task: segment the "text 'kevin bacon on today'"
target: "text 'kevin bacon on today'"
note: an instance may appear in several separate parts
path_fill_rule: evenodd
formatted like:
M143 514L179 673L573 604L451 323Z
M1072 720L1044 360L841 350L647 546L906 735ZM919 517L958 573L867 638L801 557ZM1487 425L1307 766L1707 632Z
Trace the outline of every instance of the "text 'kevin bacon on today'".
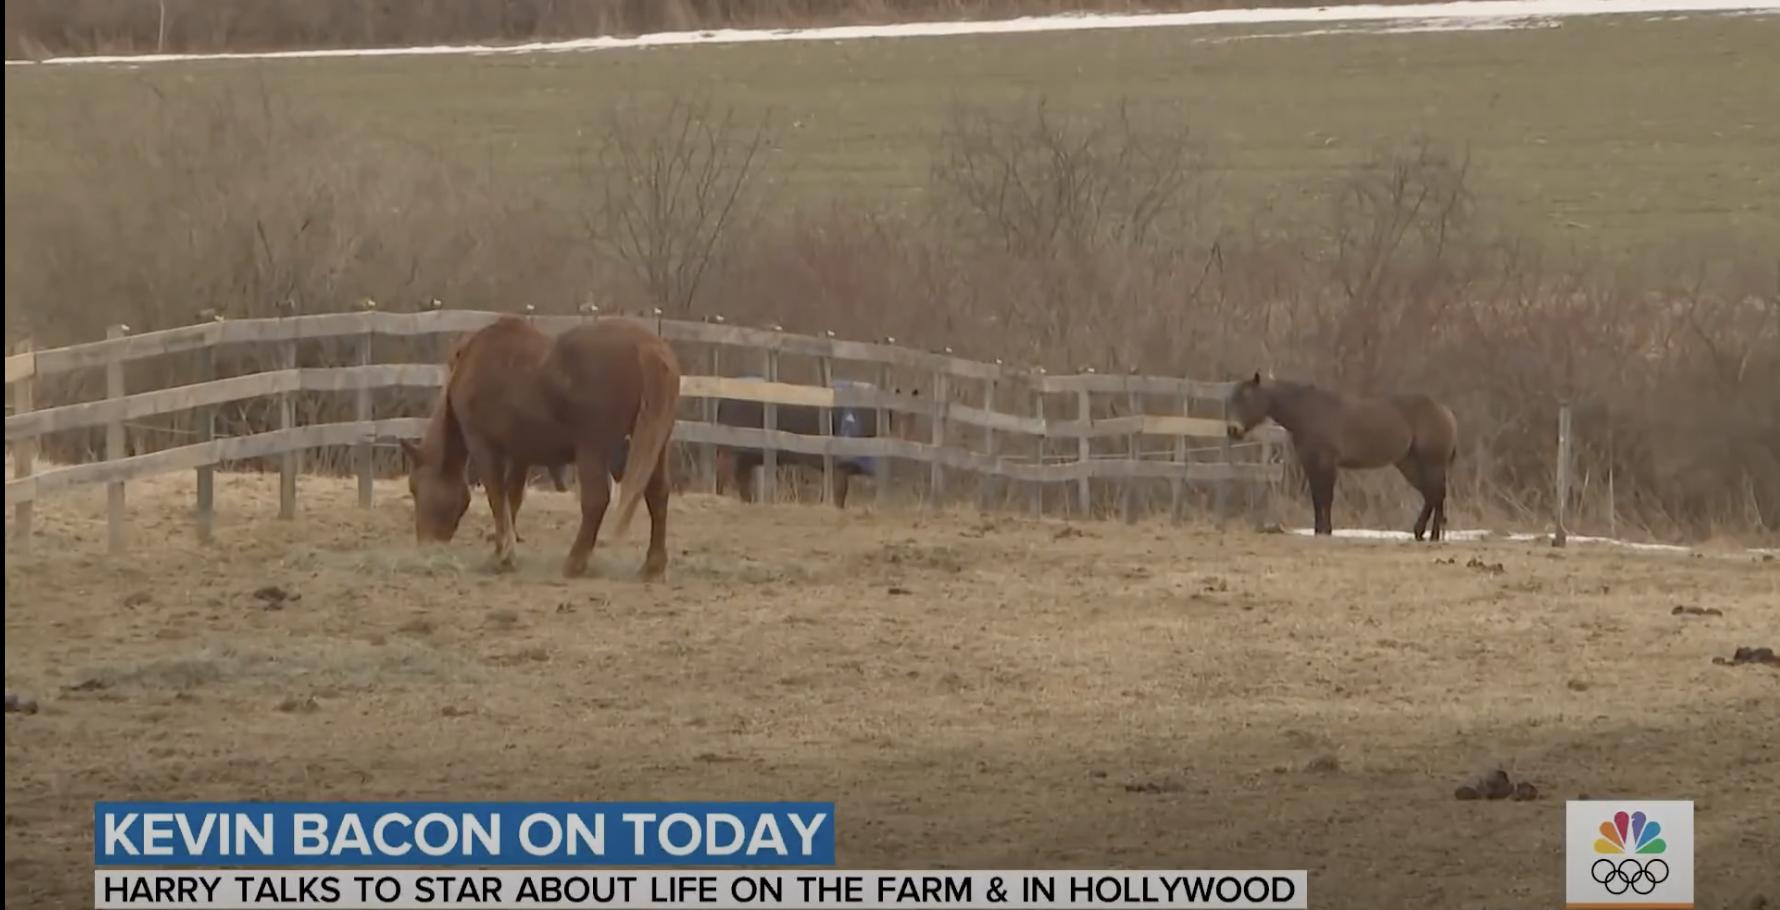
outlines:
M1055 908L1307 908L1307 870L1033 871L839 871L835 866L835 813L833 803L674 802L670 803L339 803L108 802L95 804L95 908L193 908L197 910L278 907L428 908L757 908L761 910L840 907Z

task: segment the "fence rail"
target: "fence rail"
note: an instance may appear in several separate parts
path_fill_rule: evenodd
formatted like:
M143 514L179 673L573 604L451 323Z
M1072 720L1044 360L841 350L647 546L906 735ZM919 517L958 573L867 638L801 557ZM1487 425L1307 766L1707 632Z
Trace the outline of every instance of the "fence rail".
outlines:
M929 465L929 488L937 492L948 469L1041 486L1074 481L1085 508L1090 478L1168 480L1178 505L1180 484L1217 483L1222 504L1228 487L1277 481L1282 467L1270 456L1285 437L1274 427L1260 428L1246 445L1227 440L1222 417L1190 416L1196 401L1221 409L1231 383L1109 373L1058 375L873 342L849 341L714 323L645 318L646 323L675 345L753 350L763 377L717 376L717 354L704 358L711 374L697 375L683 355L682 398L707 400L702 420L679 419L673 438L682 444L762 449L768 465L763 494L770 496L779 451L821 457L831 477L835 459L870 457L914 461ZM362 311L206 323L134 335L116 326L105 340L40 351L25 344L5 361L6 383L14 394L5 437L14 452L14 477L6 482L6 503L15 508L15 534L28 541L34 501L57 492L106 483L112 490L113 550L122 549L123 489L128 481L184 470L198 470L200 536L208 536L211 471L220 463L283 455L280 517L294 516L299 452L345 445L360 451L360 504L371 504L370 444L378 439L419 437L425 416L373 417L371 391L395 388L438 389L447 369L436 363L371 363L371 341L377 336L419 336L472 332L500 317L501 313L438 309L413 313ZM122 434L127 423L259 398L278 400L278 428L245 436L214 438L214 417L197 443L127 457ZM190 353L208 372L223 345L277 345L277 369L125 394L123 366L131 361ZM840 408L876 410L881 433L891 412L925 419L929 433L925 443L898 434L864 438L826 435L828 411ZM105 460L35 471L35 454L47 434L102 427L107 437ZM38 380L92 369L105 372L105 399L44 407ZM357 393L356 420L296 426L294 401L301 393ZM357 365L298 367L297 344L329 338L360 341ZM759 428L718 425L713 404L724 398L763 403L766 418ZM824 435L808 436L777 429L777 411L783 405L821 408ZM823 385L779 381L779 358L784 355L819 360ZM834 361L874 364L884 382L843 384L832 382ZM1077 406L1072 417L1045 416L1043 395L1072 395ZM540 329L554 333L588 320L581 316L531 316ZM1143 456L1140 437L1173 437L1166 459ZM1177 399L1176 414L1141 413L1146 395ZM1036 414L1007 413L997 402L1024 391ZM886 380L892 369L917 376L915 391L903 391ZM1094 453L1092 440L1127 439L1126 453ZM1072 441L1072 461L1045 451L1048 441ZM1096 395L1107 408L1109 399L1129 413L1094 417ZM1039 438L1037 447L997 439L997 433ZM1217 448L1221 461L1193 461L1187 454ZM1261 457L1245 463L1234 458L1239 447ZM981 451L961 436L966 430L982 438ZM1212 445L1188 445L1189 439L1216 440Z

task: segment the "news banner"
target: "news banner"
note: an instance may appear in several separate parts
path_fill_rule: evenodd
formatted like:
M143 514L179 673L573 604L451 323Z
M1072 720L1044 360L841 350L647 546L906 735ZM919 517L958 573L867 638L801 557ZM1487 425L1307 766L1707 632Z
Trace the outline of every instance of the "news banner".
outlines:
M389 908L658 908L750 908L923 907L1051 910L1055 908L1306 908L1307 871L964 871L839 871L836 862L836 806L817 802L498 803L338 802L100 802L94 809L94 910L153 907L207 910L284 907Z

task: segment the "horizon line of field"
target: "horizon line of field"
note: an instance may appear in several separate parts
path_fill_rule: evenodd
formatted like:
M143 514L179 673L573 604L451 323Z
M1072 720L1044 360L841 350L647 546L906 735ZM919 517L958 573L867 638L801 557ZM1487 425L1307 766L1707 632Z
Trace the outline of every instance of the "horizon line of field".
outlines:
M509 44L402 46L188 54L164 53L59 56L39 60L7 59L6 66L142 64L242 60L316 59L409 56L472 56L536 54L801 41L843 41L897 38L928 38L1201 27L1224 25L1313 25L1321 23L1382 23L1380 31L1413 31L1418 29L1389 28L1389 23L1470 23L1446 27L1452 30L1496 30L1524 28L1549 19L1664 13L1676 14L1767 15L1780 13L1780 0L1624 0L1581 2L1574 0L1467 0L1422 4L1366 4L1335 1L1323 7L1260 7L1172 13L1101 14L1064 14L970 21L942 21L810 28L722 29L647 33L632 37L603 36Z

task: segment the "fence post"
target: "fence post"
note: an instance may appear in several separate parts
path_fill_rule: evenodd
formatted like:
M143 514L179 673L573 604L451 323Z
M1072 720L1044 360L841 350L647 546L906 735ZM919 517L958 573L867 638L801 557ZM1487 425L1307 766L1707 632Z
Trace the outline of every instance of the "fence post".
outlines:
M120 480L108 484L108 548L110 553L117 554L124 552L127 544L125 523L126 495L125 483ZM106 365L107 398L115 400L125 397L125 365L121 350L114 350ZM106 426L106 462L116 462L126 457L126 445L125 426L120 412L119 416ZM107 328L107 340L123 339L129 333L128 325L118 324Z
M942 508L941 501L944 495L944 470L941 455L945 445L946 415L949 410L949 388L948 375L942 370L936 370L934 374L933 395L935 410L930 426L930 439L932 448L929 465L929 508L936 510Z
M214 494L215 464L206 464L196 468L194 517L198 542L206 544L214 541ZM198 378L201 383L216 380L215 344L208 343L198 350ZM217 407L210 406L202 409L198 415L196 431L199 441L206 444L215 440ZM201 322L221 322L223 317L215 309L206 309L198 314Z
M1217 483L1215 489L1217 514L1216 526L1219 531L1225 530L1230 510L1231 490L1236 481L1236 475L1232 440L1227 430L1230 422L1229 395L1224 395L1220 401L1220 419L1225 429L1219 439L1221 459L1226 470L1226 477Z
M34 500L26 500L15 505L15 545L20 551L29 552L34 534ZM14 446L14 479L33 477L35 456L39 441L37 437L19 439ZM35 370L13 383L14 413L20 415L27 414L34 410ZM27 337L15 346L14 355L30 355L33 350L33 341Z
M295 519L297 503L297 478L301 467L300 450L293 446L283 453L281 461L279 519L290 520ZM287 323L292 330L292 337L280 343L279 370L294 371L297 367L298 344L295 335L296 323ZM280 430L291 430L296 426L295 415L296 393L286 392L279 395ZM280 304L284 320L296 317L297 309L295 300L286 300Z
M1091 465L1091 438L1084 432L1077 439L1077 454L1082 473L1078 478L1077 487L1079 505L1083 521L1092 517L1090 498L1091 491L1089 470ZM1086 430L1090 423L1092 415L1091 393L1085 388L1077 392L1077 414L1082 430ZM1090 368L1086 373L1093 374L1094 370Z
M1000 461L998 457L998 433L992 428L984 428L986 454L995 470L984 474L980 481L979 494L979 510L988 511L993 508L1001 489ZM994 379L986 379L983 386L983 409L987 412L994 412L999 385L999 381ZM1001 362L998 358L996 364L999 372Z
M1032 374L1033 386L1034 414L1040 424L1040 432L1035 438L1035 460L1041 479L1034 481L1031 490L1031 506L1034 518L1042 518L1045 482L1042 478L1042 474L1048 450L1048 428L1045 424L1046 416L1044 383L1045 373L1044 368L1038 368Z
M1570 493L1572 467L1571 412L1571 403L1562 400L1559 407L1558 424L1558 462L1556 472L1556 484L1554 508L1554 525L1553 546L1561 548L1567 546L1567 509Z
M769 504L776 503L776 485L778 470L777 449L769 443L763 447L762 476L758 485L759 501ZM777 346L779 340L775 338L771 346L764 351L764 377L767 382L775 384L778 380L779 352ZM763 429L770 434L777 430L777 403L765 402L763 410Z
M874 490L876 508L881 511L887 505L893 459L887 456L878 458L875 463ZM900 434L890 432L890 412L880 397L876 412L876 426L878 434L891 436L900 439ZM888 363L880 363L877 372L877 390L881 396L893 392L891 368ZM907 421L906 417L898 416L898 425L906 425Z
M832 448L825 450L823 456L823 481L820 501L825 504L832 504L836 465ZM832 359L826 355L819 359L820 380L823 387L830 390L834 388ZM821 425L820 434L832 443L834 410L830 408L820 408L819 415ZM826 336L832 341L834 334L831 330Z
M1137 480L1135 476L1127 475L1123 480L1123 493L1121 507L1125 524L1132 524L1136 522L1135 499ZM1141 460L1141 444L1142 432L1130 433L1127 438L1127 458L1134 463ZM1138 392L1127 390L1127 397L1129 416L1143 417L1143 405ZM1129 375L1135 375L1135 366L1130 371Z
M355 458L358 476L358 502L361 508L371 509L374 499L374 458L373 435L368 428L363 428L364 438L355 445ZM376 302L368 298L363 301L362 308L368 321L359 345L359 364L367 368L374 363L374 351ZM355 418L361 425L370 423L374 420L373 390L367 382L356 390Z
M1174 439L1173 461L1180 465L1175 476L1170 478L1170 522L1177 525L1184 519L1184 480L1179 472L1187 470L1184 466L1188 463L1188 436L1178 434ZM1182 417L1191 417L1192 396L1184 391L1180 396L1179 410Z

